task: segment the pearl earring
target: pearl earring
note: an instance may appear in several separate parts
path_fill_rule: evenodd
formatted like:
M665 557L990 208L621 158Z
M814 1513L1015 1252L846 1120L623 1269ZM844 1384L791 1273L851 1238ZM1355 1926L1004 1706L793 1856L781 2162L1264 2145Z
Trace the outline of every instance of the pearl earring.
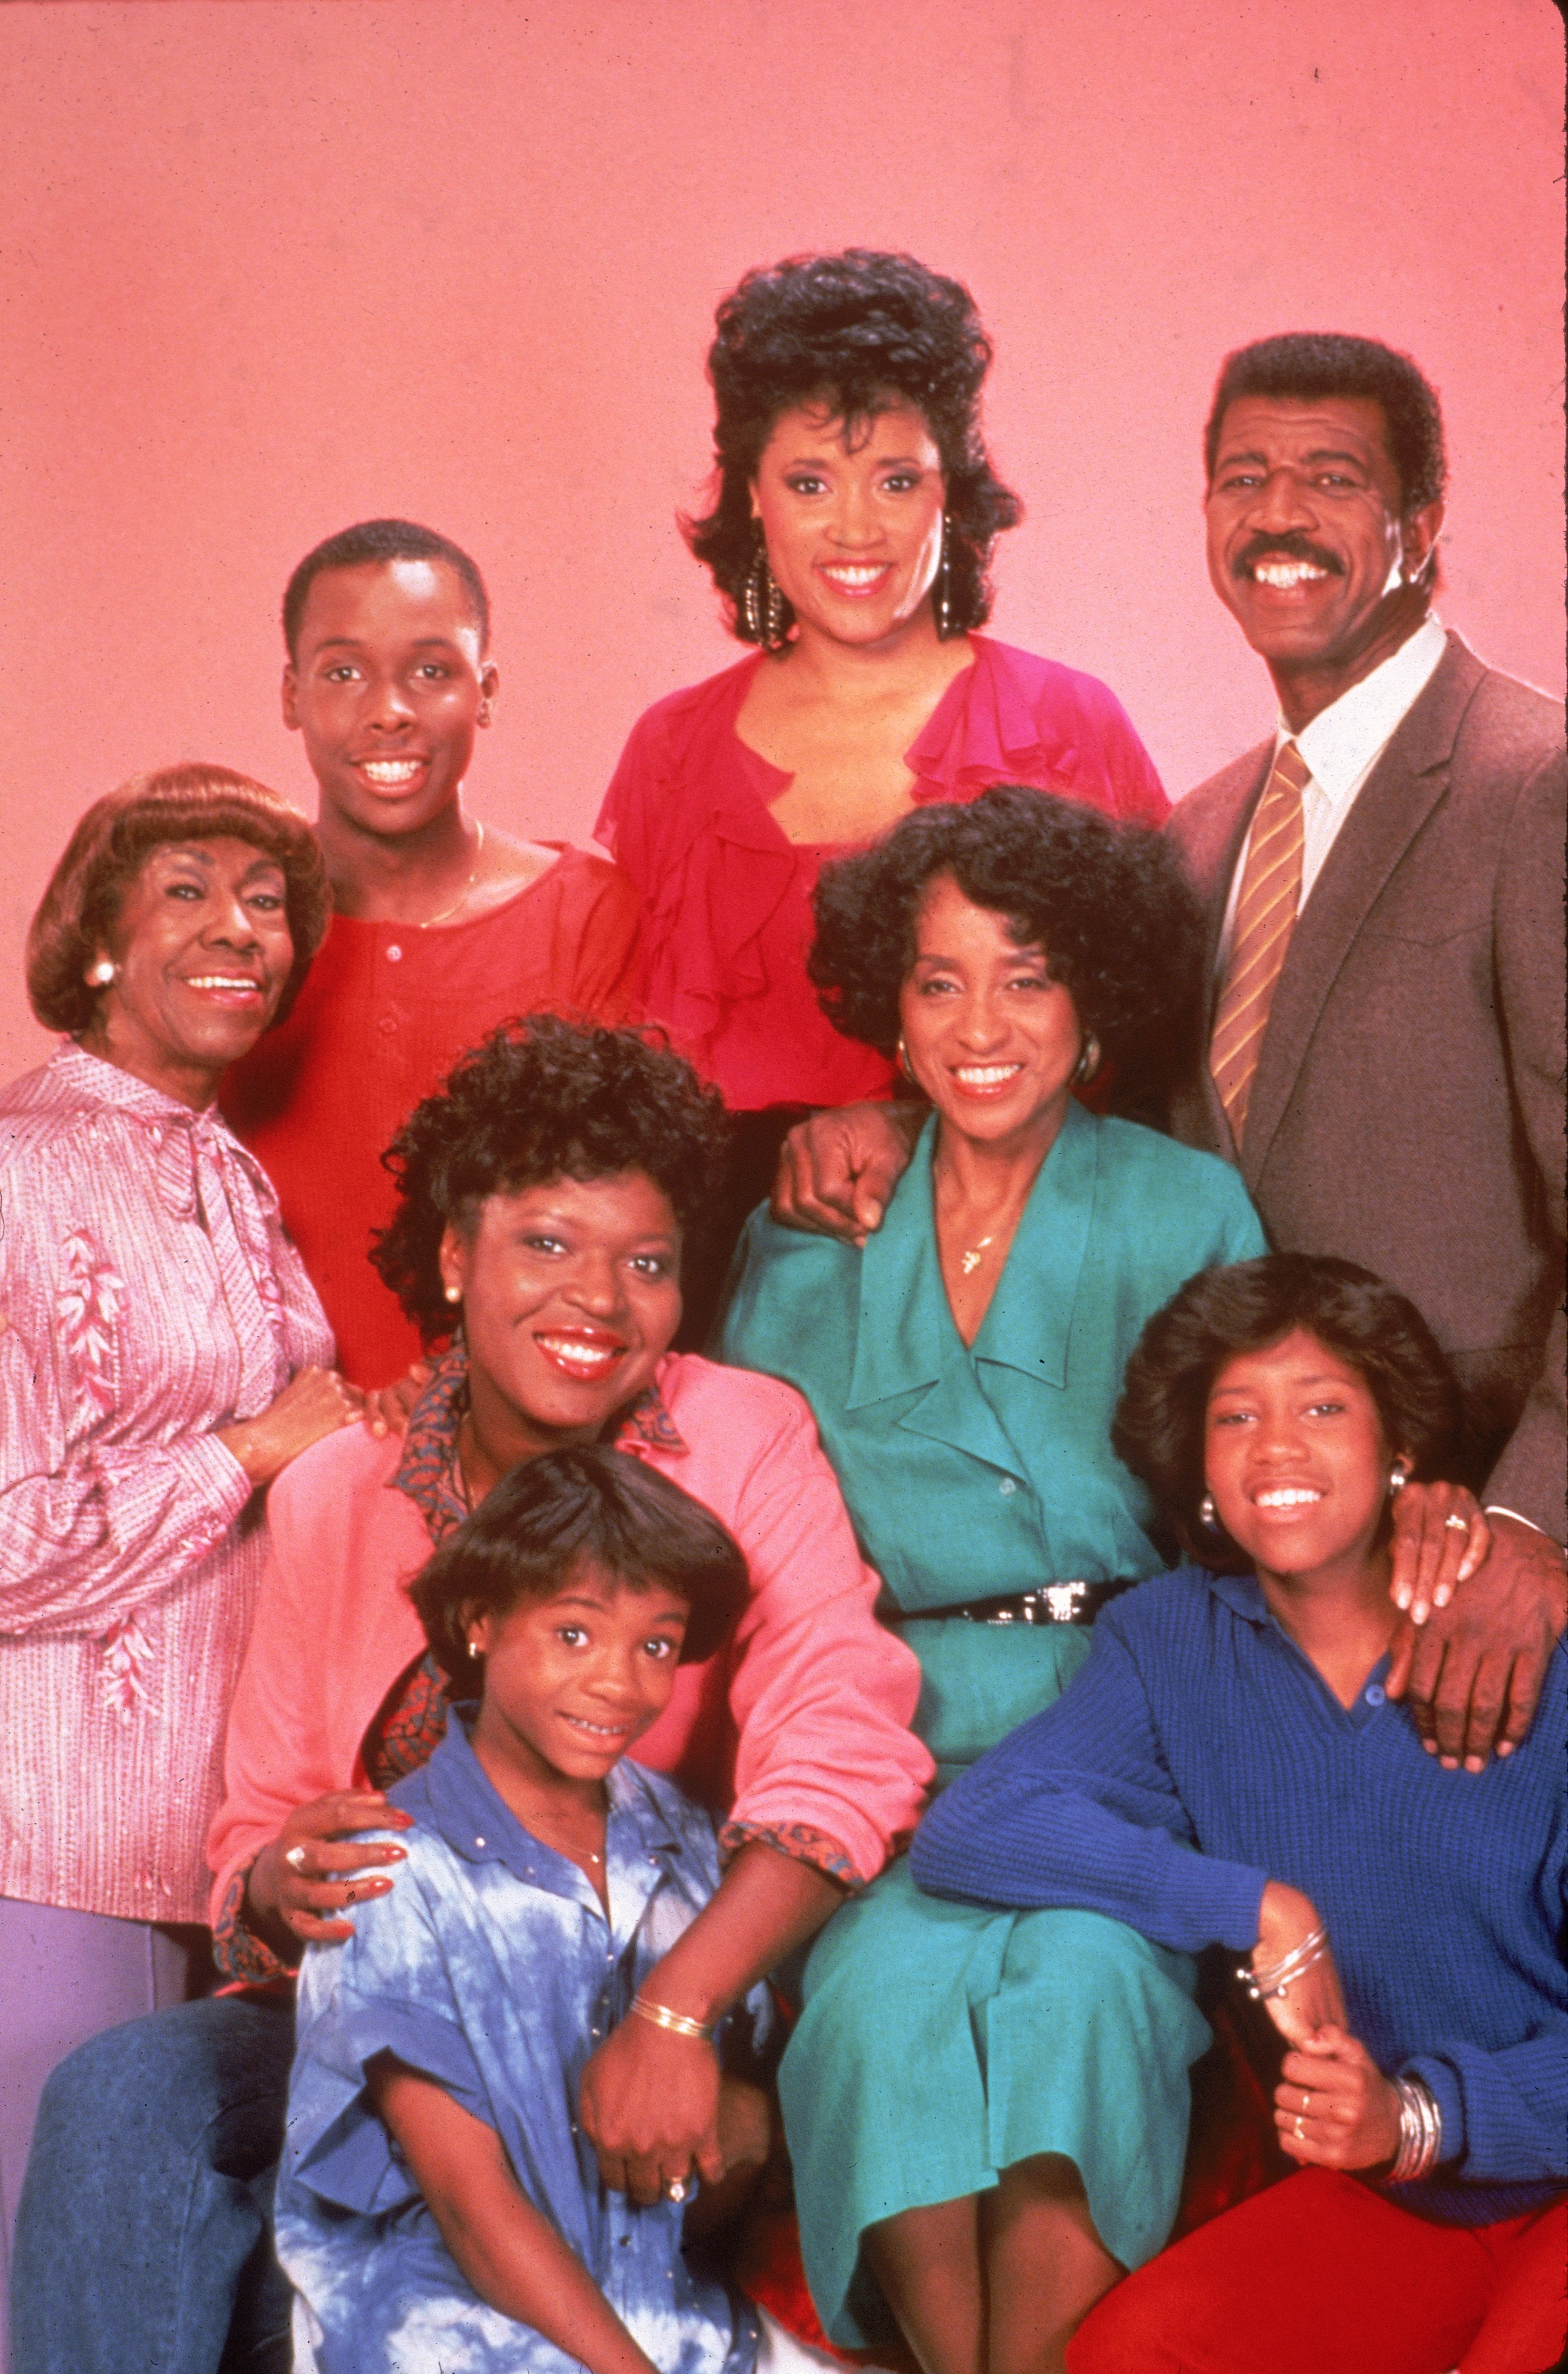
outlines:
M1217 1531L1219 1527L1215 1504L1211 1493L1205 1491L1199 1505L1199 1522L1207 1529Z
M90 986L107 987L115 979L116 968L111 960L105 957L96 961L88 970L86 978Z
M451 1283L444 1287L444 1299L450 1303L459 1303L462 1298L462 1289L458 1284Z

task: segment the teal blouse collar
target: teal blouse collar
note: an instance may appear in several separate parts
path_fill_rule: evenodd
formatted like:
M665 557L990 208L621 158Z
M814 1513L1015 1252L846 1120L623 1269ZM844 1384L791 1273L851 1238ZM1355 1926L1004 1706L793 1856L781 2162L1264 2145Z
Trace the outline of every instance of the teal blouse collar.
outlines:
M1056 1389L1065 1389L1073 1310L1090 1236L1101 1124L1074 1100L1031 1193L992 1300L973 1346L966 1351L954 1323L940 1273L932 1217L932 1166L936 1117L928 1122L879 1230L867 1241L860 1266L859 1322L848 1407L854 1410L928 1386L943 1389L921 1404L919 1428L1022 1474L974 1379L974 1361L1002 1365Z

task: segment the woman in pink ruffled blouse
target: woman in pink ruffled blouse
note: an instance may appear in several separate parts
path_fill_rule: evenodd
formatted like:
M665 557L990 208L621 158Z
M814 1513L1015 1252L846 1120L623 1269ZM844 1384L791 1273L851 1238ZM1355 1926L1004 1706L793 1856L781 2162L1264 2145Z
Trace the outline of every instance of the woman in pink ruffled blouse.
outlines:
M824 859L866 843L914 806L1009 783L1071 795L1117 815L1162 821L1168 807L1152 764L1113 694L1092 677L974 634L989 614L989 562L997 535L1021 516L1017 498L993 475L978 427L979 393L992 352L967 291L906 256L851 251L753 272L720 305L708 368L717 400L715 507L686 532L727 602L731 630L757 655L652 707L635 726L603 806L596 829L643 897L643 1003L742 1116L731 1198L734 1226L768 1184L783 1131L806 1110L893 1093L888 1060L836 1034L821 1014L804 971L814 880Z
M219 1119L212 1103L224 1070L287 1007L326 925L329 898L310 828L274 793L224 770L189 766L134 780L87 812L45 892L28 942L29 994L41 1021L71 1034L48 1063L0 1090L0 2244L9 2234L39 2089L51 2066L86 2035L183 1994L192 1931L206 1915L203 1842L219 1795L222 1730L261 1571L263 1487L296 1454L356 1415L359 1397L330 1372L331 1335L264 1175Z

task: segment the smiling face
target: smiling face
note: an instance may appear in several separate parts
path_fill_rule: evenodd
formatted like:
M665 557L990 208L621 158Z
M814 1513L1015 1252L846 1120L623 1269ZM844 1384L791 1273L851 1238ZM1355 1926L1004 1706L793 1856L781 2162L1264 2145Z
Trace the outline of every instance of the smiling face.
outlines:
M483 1766L506 1795L505 1780L547 1788L553 1780L599 1781L662 1713L673 1693L689 1612L686 1604L662 1584L636 1592L585 1560L548 1600L524 1600L501 1617L481 1616L469 1626L469 1638L485 1658L484 1694L473 1744Z
M488 723L498 683L497 669L483 657L479 628L457 573L443 560L392 560L322 571L311 582L299 624L297 652L283 675L283 711L286 724L301 733L324 806L348 823L379 836L404 836L427 824L456 799L471 759L475 730Z
M1352 397L1294 402L1247 395L1230 404L1222 423L1206 510L1209 571L1215 590L1270 667L1289 724L1298 729L1398 649L1426 616L1430 585L1414 582L1426 566L1443 520L1438 502L1404 515L1400 482L1387 449L1383 408L1370 398Z
M916 924L916 959L900 993L899 1011L907 1062L917 1082L938 1110L942 1126L977 1142L1035 1152L1053 1142L1065 1113L1085 1038L1071 994L1050 976L1044 948L1015 945L1005 917L967 899L950 875L933 879Z
M151 851L124 896L108 945L96 960L112 962L114 972L82 1042L90 1051L197 1111L211 1103L225 1068L249 1051L275 1014L292 970L294 952L287 911L287 886L282 865L252 844L234 837L165 843Z
M643 1172L629 1171L585 1181L564 1177L522 1191L486 1197L469 1231L448 1227L439 1250L443 1283L460 1290L473 1421L488 1463L499 1472L544 1449L596 1440L614 1413L646 1389L673 1336L681 1317L679 1225L666 1193Z
M774 580L793 606L803 637L818 633L836 642L871 648L900 633L918 618L930 625L929 596L941 561L944 488L939 449L921 413L896 400L847 439L843 423L825 404L799 405L778 416L761 455L752 488L753 516L761 523Z
M1373 1548L1385 1515L1393 1457L1373 1394L1362 1375L1305 1330L1297 1329L1270 1348L1235 1357L1222 1368L1210 1390L1205 1422L1205 1475L1220 1522L1264 1575L1283 1578L1360 1570Z

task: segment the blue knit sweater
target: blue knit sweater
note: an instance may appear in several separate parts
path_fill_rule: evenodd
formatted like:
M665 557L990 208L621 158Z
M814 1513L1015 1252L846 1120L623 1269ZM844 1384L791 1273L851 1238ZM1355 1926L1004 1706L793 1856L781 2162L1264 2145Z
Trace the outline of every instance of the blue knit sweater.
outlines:
M1253 1948L1263 1886L1270 1877L1305 1892L1327 1922L1352 2029L1385 2073L1421 2076L1433 2090L1444 2121L1444 2159L1431 2180L1392 2190L1399 2204L1444 2222L1479 2226L1533 2210L1568 2183L1568 1975L1564 1964L1568 1832L1568 1658L1558 1646L1527 1742L1478 1775L1447 1771L1423 1751L1408 1714L1384 1696L1385 1657L1347 1711L1268 1609L1257 1581L1185 1569L1145 1583L1099 1616L1089 1663L1057 1703L1012 1733L936 1801L915 1839L910 1864L919 1885L934 1893L1006 1909L1070 1904L1103 1912L1176 1949Z

